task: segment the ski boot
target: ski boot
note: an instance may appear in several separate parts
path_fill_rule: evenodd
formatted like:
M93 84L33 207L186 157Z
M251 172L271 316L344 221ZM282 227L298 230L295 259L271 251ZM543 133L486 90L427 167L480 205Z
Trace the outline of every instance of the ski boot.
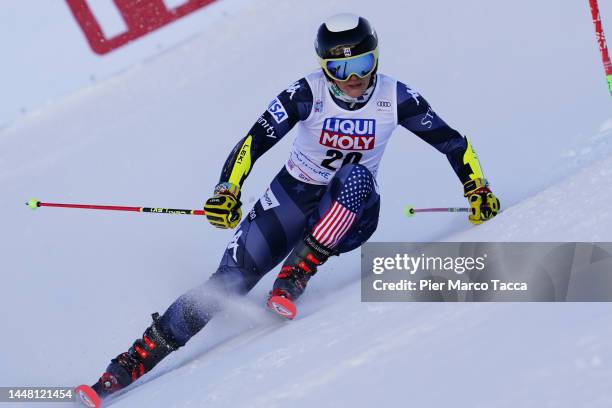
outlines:
M326 262L329 257L333 254L333 250L325 247L316 241L312 235L307 234L303 240L299 242L285 261L270 293L267 302L267 307L271 310L280 315L289 319L293 319L297 314L297 310L293 302L303 293L309 280L316 273L319 266Z
M90 387L83 385L76 388L77 395L85 405L94 408L99 408L102 399L126 387L149 371L164 358L179 347L173 340L164 335L159 326L159 314L154 312L152 325L146 329L142 337L134 342L127 352L122 353L112 360L106 371L94 385Z

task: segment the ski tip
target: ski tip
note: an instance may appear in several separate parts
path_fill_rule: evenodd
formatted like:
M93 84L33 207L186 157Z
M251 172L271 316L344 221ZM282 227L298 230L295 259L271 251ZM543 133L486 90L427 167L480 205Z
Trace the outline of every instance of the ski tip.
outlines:
M80 385L74 389L78 400L84 405L91 408L101 408L101 400L97 393L88 385Z
M289 319L293 319L297 316L297 311L296 307L293 302L289 299L285 297L281 296L271 296L267 303L267 306L270 310L283 317Z

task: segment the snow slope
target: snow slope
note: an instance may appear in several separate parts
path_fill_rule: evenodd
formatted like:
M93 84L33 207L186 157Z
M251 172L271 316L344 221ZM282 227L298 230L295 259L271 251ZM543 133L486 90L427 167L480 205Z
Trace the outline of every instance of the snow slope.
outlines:
M403 130L397 131L381 167L382 215L374 240L612 240L612 222L609 211L612 103L605 90L586 3L519 0L510 4L441 1L411 4L383 0L375 10L365 0L292 2L259 0L207 28L198 37L160 57L29 116L0 132L0 213L2 218L0 308L2 321L0 385L71 385L95 380L110 358L127 348L149 323L150 312L163 311L176 296L210 276L232 232L217 231L198 218L44 209L33 213L22 204L31 197L52 201L198 208L207 197L226 155L278 91L316 66L311 40L318 25L329 14L348 9L369 16L381 38L381 70L418 88L449 123L470 136L506 212L490 223L473 229L461 215L431 215L402 219L402 206L464 205L459 185L444 157ZM479 407L610 407L612 307L604 304L366 304L359 302L359 254L355 252L329 262L300 301L300 319L290 323L276 321L261 308L273 278L271 273L244 300L236 303L183 349L168 358L136 388L112 402L115 407L276 407L401 405ZM245 202L252 205L284 162L291 139L290 135L257 164L244 189Z

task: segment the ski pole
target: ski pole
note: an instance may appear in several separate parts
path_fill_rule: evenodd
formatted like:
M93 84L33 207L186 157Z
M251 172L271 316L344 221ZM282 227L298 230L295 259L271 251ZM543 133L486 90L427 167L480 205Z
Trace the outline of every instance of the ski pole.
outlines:
M602 24L601 15L599 9L597 0L589 0L594 25L595 25L596 36L601 54L601 56L607 78L609 91L612 95L612 64L608 50Z
M404 215L407 217L413 217L417 214L415 213L448 212L448 213L461 212L462 213L471 211L471 208L467 207L454 207L432 208L415 208L411 206L406 206L404 209Z
M30 208L34 210L40 207L49 207L72 208L84 209L101 210L128 211L146 213L167 214L190 215L206 215L204 210L175 209L165 208L143 207L115 206L102 205L80 204L52 203L42 202L36 199L31 199L25 204Z

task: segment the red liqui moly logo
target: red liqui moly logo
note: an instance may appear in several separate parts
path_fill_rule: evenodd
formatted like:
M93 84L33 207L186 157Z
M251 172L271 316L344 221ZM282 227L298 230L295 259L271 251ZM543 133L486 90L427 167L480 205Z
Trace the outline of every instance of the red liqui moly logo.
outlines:
M376 121L373 119L353 119L327 118L324 123L320 138L320 144L326 146L342 150L370 150L374 148L375 142L375 131Z
M213 2L215 0L65 0L82 30L90 46L95 53L103 55L185 16Z

